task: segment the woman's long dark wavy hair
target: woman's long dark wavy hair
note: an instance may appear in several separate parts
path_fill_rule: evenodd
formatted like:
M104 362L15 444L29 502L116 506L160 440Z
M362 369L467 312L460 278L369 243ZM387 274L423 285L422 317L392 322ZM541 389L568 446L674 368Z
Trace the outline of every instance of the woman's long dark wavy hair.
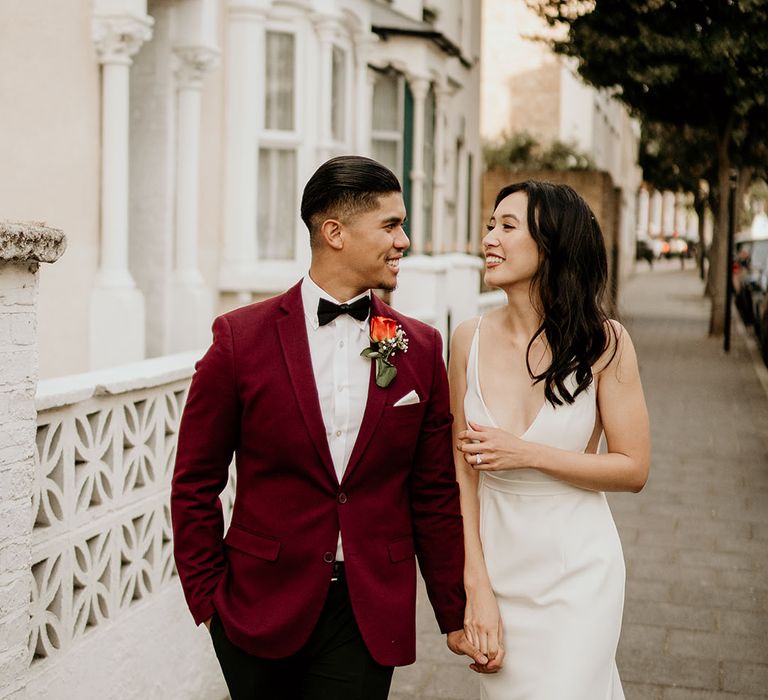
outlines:
M592 367L608 348L613 338L613 349L609 362L613 360L618 346L617 333L603 306L607 282L607 256L602 232L594 214L582 197L570 186L530 180L505 186L496 197L494 211L502 200L514 193L522 191L527 194L527 222L529 231L540 251L541 261L531 285L532 301L544 319L527 346L526 364L533 383L545 382L545 397L554 407L574 401L577 395L588 388L593 380ZM534 374L530 364L531 346L543 333L552 355L551 365L539 374ZM565 380L574 373L577 386L573 393L566 387Z

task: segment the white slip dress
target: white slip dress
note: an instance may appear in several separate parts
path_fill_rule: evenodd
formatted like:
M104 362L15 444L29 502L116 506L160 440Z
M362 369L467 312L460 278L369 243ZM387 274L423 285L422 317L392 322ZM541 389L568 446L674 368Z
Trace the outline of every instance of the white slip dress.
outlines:
M621 626L624 599L625 567L620 540L604 493L578 488L533 469L481 472L478 490L480 509L480 536L489 577L501 613L505 653L504 667L499 673L481 675L481 699L486 700L625 700L615 661ZM595 383L576 397L574 403L554 407L547 401L521 439L565 450L584 453L593 434L597 413ZM499 428L485 405L480 387L478 366L480 326L478 322L469 354L464 409L467 421ZM570 392L575 388L575 377L566 383Z

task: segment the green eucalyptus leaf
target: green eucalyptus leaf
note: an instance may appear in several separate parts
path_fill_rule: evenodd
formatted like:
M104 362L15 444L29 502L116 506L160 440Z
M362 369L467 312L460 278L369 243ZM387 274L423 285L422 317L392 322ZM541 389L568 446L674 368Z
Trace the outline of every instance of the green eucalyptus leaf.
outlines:
M377 368L376 383L378 387L385 388L395 379L398 370L392 365L380 363Z

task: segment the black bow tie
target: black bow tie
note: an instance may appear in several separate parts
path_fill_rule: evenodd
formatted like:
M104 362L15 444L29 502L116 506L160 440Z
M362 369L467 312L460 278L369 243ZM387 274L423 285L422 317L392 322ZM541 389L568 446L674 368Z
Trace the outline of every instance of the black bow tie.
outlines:
M331 322L341 315L347 314L360 321L364 321L368 316L371 304L370 297L366 295L351 304L343 303L339 305L323 298L319 298L317 313L319 325L323 326Z

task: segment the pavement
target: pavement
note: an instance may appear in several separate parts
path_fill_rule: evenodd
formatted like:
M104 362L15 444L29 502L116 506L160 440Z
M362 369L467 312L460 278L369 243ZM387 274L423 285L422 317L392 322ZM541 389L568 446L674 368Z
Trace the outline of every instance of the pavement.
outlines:
M627 700L752 700L768 697L768 395L765 369L759 365L748 338L736 322L729 355L722 352L722 341L708 338L708 309L696 271L675 266L644 267L624 285L620 300L621 318L636 345L651 421L653 453L649 482L640 494L612 494L609 498L622 540L627 566L626 599L618 662ZM480 697L478 680L465 661L449 652L421 588L417 613L418 662L395 672L390 700L474 700ZM586 645L590 630L584 631Z

